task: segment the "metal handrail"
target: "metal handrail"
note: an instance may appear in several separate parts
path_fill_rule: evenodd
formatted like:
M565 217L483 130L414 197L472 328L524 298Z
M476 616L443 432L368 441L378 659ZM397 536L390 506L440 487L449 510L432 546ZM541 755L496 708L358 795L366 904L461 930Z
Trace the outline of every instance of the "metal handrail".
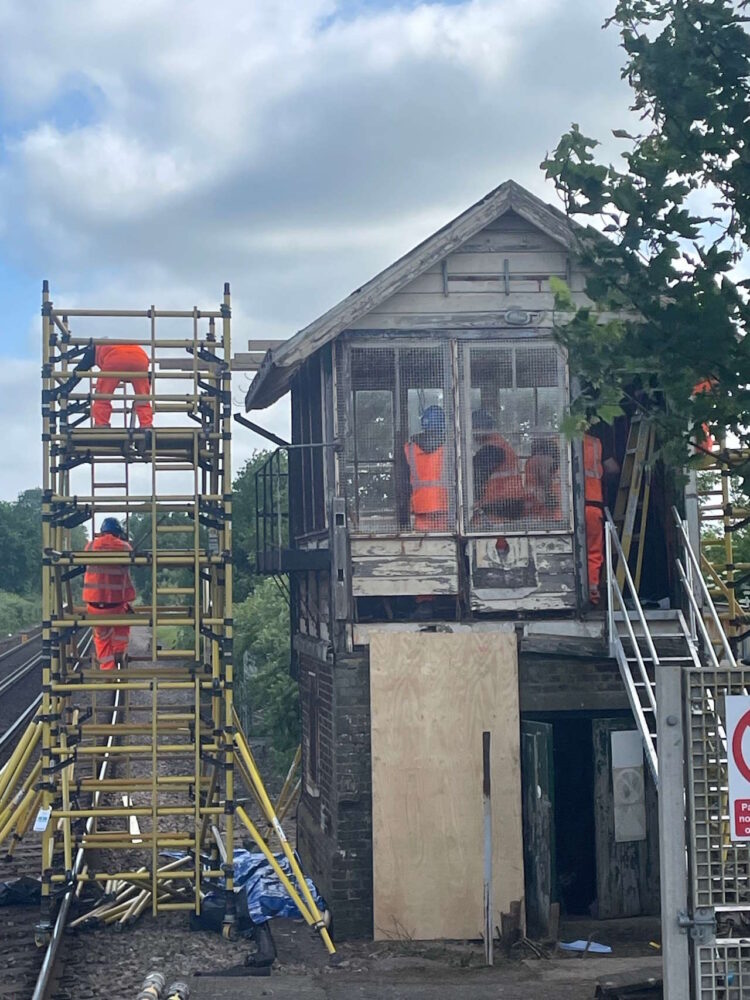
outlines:
M606 526L609 530L612 545L624 570L624 575L636 613L644 631L644 637L649 649L649 654L655 665L659 666L659 660L638 595L629 567L618 537L616 527L609 510L605 508ZM612 579L612 566L608 566L608 573ZM614 578L617 591L621 593L619 585ZM629 615L625 612L626 621L629 621ZM621 595L624 603L624 595Z
M644 748L655 783L658 788L658 761L653 743L653 738L639 697L632 678L626 670L627 657L621 637L616 628L615 611L615 597L623 616L629 640L633 648L640 676L655 720L657 711L652 682L647 673L644 660L630 618L624 595L617 581L613 566L612 551L614 546L626 569L625 577L634 593L635 602L655 669L660 663L639 601L617 537L615 525L606 510L605 536L608 597L608 620L610 653L618 659L632 710L640 726Z
M673 515L682 540L684 552L691 570L690 575L693 580L698 582L704 607L709 613L718 633L726 656L731 666L737 666L735 657L730 645L701 569L700 564L692 547L684 522L677 509L672 507ZM714 667L719 668L719 663L705 621L704 616L696 598L693 587L689 586L688 577L680 560L676 559L678 571L706 647L711 656Z

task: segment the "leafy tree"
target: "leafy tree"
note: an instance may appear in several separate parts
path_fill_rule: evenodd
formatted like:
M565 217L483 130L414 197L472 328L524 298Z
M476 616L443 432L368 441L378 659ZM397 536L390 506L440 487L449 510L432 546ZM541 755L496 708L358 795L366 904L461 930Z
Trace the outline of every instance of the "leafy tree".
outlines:
M620 0L607 24L617 25L626 57L622 75L632 87L642 129L634 136L619 128L613 134L626 143L623 169L595 160L596 143L574 124L542 166L555 183L570 217L596 220L608 239L590 227L580 229L580 255L590 277L586 291L597 308L575 308L570 295L561 289L557 304L564 312L557 325L557 338L570 351L571 367L584 377L583 388L571 411L577 429L596 419L612 420L624 398L658 423L664 457L678 467L684 464L688 444L701 448L704 424L718 435L727 430L744 445L750 445L750 353L746 336L749 319L748 280L731 281L733 272L747 248L750 208L750 38L746 29L745 3L726 0ZM750 485L750 466L745 461L737 468L746 494ZM631 314L602 323L602 310ZM705 391L693 392L703 382Z
M285 597L273 579L267 578L257 583L254 590L245 600L234 607L234 655L237 677L237 701L246 732L252 729L270 738L273 761L279 769L287 768L300 739L299 699L297 685L289 675L290 643L289 612ZM257 714L260 721L257 727L250 725Z
M42 615L41 602L41 595L27 597L5 591L0 591L0 636L14 633L26 627L40 624Z
M3 568L3 585L5 590L20 595L39 596L41 588L41 536L42 490L37 488L23 491L15 502L0 502L0 564ZM84 548L86 536L84 527L78 527L71 532L71 544L73 548Z

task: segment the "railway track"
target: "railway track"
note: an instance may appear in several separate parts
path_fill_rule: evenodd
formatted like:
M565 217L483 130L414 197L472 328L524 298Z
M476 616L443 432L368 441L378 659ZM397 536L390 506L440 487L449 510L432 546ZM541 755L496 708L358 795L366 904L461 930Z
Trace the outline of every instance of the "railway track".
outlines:
M67 909L64 898L57 915L63 917L46 949L37 947L33 934L39 918L39 903L34 903L4 907L0 911L0 997L4 1000L50 1000L54 996L55 966L59 943L62 937ZM40 633L31 635L28 641L8 645L0 655L0 765L7 760L40 705L41 699L42 641ZM11 882L19 878L38 879L40 867L40 847L38 839L31 833L19 840L6 841L7 854L0 858L0 882ZM91 643L91 634L89 630L83 637L80 647L80 656L86 656ZM38 758L35 754L27 765L30 771Z
M14 737L22 733L24 724L29 720L41 698L42 644L41 631L34 631L26 642L15 641L0 653L0 764L5 758L3 751L5 747L12 749Z

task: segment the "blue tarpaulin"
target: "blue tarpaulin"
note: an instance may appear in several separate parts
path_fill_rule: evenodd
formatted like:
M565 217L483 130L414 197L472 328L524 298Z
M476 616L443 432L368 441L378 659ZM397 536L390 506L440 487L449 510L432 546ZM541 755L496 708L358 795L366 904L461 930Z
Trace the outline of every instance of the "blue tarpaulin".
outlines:
M254 924L260 924L275 917L302 919L297 906L292 902L280 880L263 854L259 852L251 852L242 848L236 848L233 855L235 893L244 895L248 914ZM276 862L298 891L299 887L286 857L280 853L274 855ZM305 878L306 883L321 914L328 907L310 878ZM216 882L217 892L207 892L204 902L208 901L223 888L223 878ZM178 852L165 852L168 856L176 858L185 856Z
M296 905L292 902L280 880L263 854L242 849L236 849L234 853L235 891L245 893L249 916L255 925L274 917L301 919L301 915ZM286 857L282 854L273 855L281 869L299 892L299 887ZM321 914L326 908L326 903L310 878L305 878L306 883Z

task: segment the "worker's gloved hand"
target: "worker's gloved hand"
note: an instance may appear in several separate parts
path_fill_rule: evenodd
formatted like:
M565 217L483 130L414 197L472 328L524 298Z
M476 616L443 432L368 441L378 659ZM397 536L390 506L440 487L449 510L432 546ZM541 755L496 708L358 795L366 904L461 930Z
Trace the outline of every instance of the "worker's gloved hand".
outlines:
M75 367L74 372L91 370L95 366L96 352L96 348L92 341L87 345L79 362Z
M128 604L126 607L126 613L129 614L135 615L135 611L132 605Z

